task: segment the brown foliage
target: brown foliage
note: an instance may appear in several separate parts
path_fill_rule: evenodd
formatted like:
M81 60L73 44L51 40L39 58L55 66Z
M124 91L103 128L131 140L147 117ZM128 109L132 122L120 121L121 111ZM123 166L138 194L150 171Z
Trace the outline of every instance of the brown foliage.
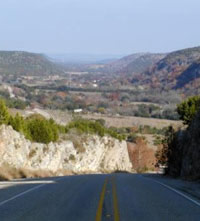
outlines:
M153 149L149 148L146 142L141 138L137 138L136 143L128 143L128 148L129 154L133 167L137 172L144 172L150 170L155 170L155 165L156 161L155 156L155 152Z

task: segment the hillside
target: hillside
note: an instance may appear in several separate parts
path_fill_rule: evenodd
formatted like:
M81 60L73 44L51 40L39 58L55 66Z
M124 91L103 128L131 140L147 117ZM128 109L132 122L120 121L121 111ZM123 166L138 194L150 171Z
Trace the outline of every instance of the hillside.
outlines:
M155 54L147 53L149 54L145 54L135 59L124 68L123 71L125 73L131 74L134 73L140 73L146 71L146 70L154 65L166 56L166 54Z
M60 68L55 64L48 60L44 55L40 54L16 51L0 51L0 75L44 75L57 74L61 72Z
M140 73L147 70L147 69L151 67L167 55L165 54L161 54L143 53L136 53L124 57L108 64L104 66L104 71L106 71L113 74L118 74L129 75L135 73Z
M134 53L136 54L131 54L133 55L126 56L120 59L110 63L105 66L105 69L110 72L117 73L118 73L128 66L130 64L140 57L144 55L146 53Z
M154 66L147 71L142 73L140 76L136 76L132 79L132 83L142 84L152 88L171 89L181 89L184 91L191 91L194 85L194 81L200 77L200 47L194 47L196 48L191 48L178 51L170 53L165 57L161 60L157 62ZM195 82L197 88L200 86L199 81ZM192 92L187 92L190 93Z
M176 87L174 88L181 88L187 85L188 84L193 83L191 82L196 81L193 86L194 86L194 89L198 89L196 88L198 87L200 82L199 83L200 77L200 59L196 61L189 66L177 79Z

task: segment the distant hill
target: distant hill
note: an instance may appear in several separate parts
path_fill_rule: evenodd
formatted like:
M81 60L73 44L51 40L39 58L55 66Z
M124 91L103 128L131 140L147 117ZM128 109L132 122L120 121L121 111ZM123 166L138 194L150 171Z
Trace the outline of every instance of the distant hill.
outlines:
M61 69L54 63L49 60L48 59L45 55L26 52L16 51L0 51L0 75L9 75L7 74L14 75L46 75L57 74L61 72Z
M170 53L165 57L156 63L155 65L139 75L133 77L132 82L133 83L145 85L152 88L153 87L167 89L180 89L184 91L191 91L193 86L199 87L200 85L200 74L200 47L195 47L177 51Z
M142 55L135 59L124 68L123 71L125 73L131 74L132 73L140 73L145 71L149 68L156 64L156 63L162 59L167 55L165 54L154 54L149 53Z
M110 62L112 62L122 57L122 55L103 54L47 54L53 62L54 61L55 61L59 63L68 64L78 65L91 64L106 64Z
M193 82L194 82L194 87L197 86L199 86L198 82L200 79L200 59L196 61L189 66L185 71L181 73L181 75L177 77L177 80L175 88L177 88L175 89L181 88Z
M149 68L151 67L160 60L166 56L166 54L160 54L142 53L136 53L122 58L106 65L105 68L108 72L115 74L119 74L128 75L136 73L140 73L145 71Z
M146 53L137 53L135 54L131 54L133 55L126 56L122 58L108 64L104 67L106 71L113 73L119 73L131 63Z

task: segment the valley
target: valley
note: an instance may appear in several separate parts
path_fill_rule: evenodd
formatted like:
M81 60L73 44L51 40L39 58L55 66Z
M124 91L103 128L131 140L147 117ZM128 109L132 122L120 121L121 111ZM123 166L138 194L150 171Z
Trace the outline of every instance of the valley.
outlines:
M154 0L150 1L144 0L103 0L99 1L85 0L47 0L43 1L31 0L10 0L1 2L0 24L1 30L0 45L0 221L153 221L200 221L200 31L199 27L200 15L200 0L170 0L166 1Z
M184 127L176 110L178 105L191 94L198 94L198 62L200 58L200 48L196 47L165 54L141 53L134 54L115 60L100 61L95 63L63 63L43 55L25 52L0 52L1 78L0 95L6 102L12 121L7 123L20 133L24 134L26 139L30 139L34 146L38 145L33 143L40 141L32 137L36 136L32 134L31 123L36 118L48 124L55 124L59 133L53 141L54 146L47 148L57 148L61 151L63 147L62 142L70 141L73 147L65 157L70 162L75 166L80 164L82 159L86 157L83 171L110 171L118 170L120 164L116 161L115 167L110 168L111 159L103 161L103 158L97 163L94 170L87 166L88 162L92 160L82 154L74 154L74 149L78 145L80 149L85 149L87 154L92 154L89 143L93 139L97 142L100 149L105 149L107 144L101 147L99 138L92 135L111 136L115 139L114 143L118 142L117 139L124 140L124 151L129 155L132 171L158 171L157 159L163 146L163 140L170 126L177 130ZM62 158L57 158L60 165L56 170L66 170L70 173L78 173L71 164L65 163ZM41 159L35 158L38 170L53 170L53 167L44 167L45 163L40 163ZM77 144L75 137L80 135L80 127L83 134ZM14 125L20 120L25 122L20 126ZM25 159L30 153L28 153L23 162L28 166ZM195 69L195 78L191 76ZM18 146L15 139L12 144ZM51 150L46 156L52 156ZM23 124L31 130L24 129ZM10 160L11 164L16 167L15 163ZM106 155L103 150L100 156ZM52 140L44 141L48 144ZM5 132L11 130L4 128ZM24 154L23 151L17 154ZM29 170L33 168L29 166ZM73 125L73 130L70 125Z

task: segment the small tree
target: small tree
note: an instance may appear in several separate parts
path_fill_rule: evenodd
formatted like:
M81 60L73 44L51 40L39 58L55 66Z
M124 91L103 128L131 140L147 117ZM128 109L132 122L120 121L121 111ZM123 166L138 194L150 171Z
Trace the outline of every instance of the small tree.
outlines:
M41 142L39 143L44 143L48 144L48 143L57 141L59 137L58 133L58 129L56 124L55 123L52 119L48 120L47 120L39 115L36 115L29 117L26 121L28 133L27 135L29 136L32 141Z
M98 113L104 114L105 112L105 108L101 107L99 107L97 111L98 111Z
M10 116L7 108L4 101L1 99L0 100L0 125L3 124L8 124L9 118Z
M35 119L28 122L28 128L30 135L31 139L34 141L42 143L46 143L46 144L52 141L53 137L53 135L50 128L48 126L44 120L37 120Z
M188 98L188 99L177 106L177 111L180 116L180 119L183 120L184 124L189 125L190 125L192 121L197 113L197 112L200 108L200 96L196 96L192 97Z

